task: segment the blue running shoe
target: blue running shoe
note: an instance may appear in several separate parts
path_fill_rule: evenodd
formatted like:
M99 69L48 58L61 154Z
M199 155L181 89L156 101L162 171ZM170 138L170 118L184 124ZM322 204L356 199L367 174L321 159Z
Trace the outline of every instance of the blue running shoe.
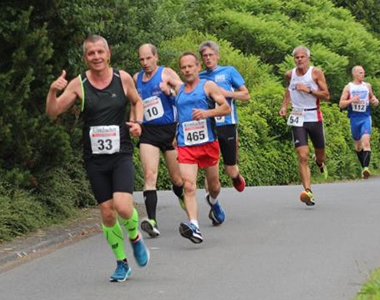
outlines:
M218 201L214 204L213 205L210 201L210 196L207 192L205 199L206 198L207 203L209 204L211 208L208 217L212 220L212 224L215 226L221 225L225 220L225 213Z
M117 266L115 272L111 275L110 280L112 282L123 282L131 275L132 271L127 262L121 261L117 261Z
M140 233L139 236L137 240L135 241L131 241L131 243L133 250L134 256L138 265L142 267L147 265L149 261L150 257L150 254L148 248L147 248L141 235Z
M197 244L202 242L203 240L202 234L201 233L199 229L194 224L186 222L181 222L179 228L180 235L190 240L194 243Z

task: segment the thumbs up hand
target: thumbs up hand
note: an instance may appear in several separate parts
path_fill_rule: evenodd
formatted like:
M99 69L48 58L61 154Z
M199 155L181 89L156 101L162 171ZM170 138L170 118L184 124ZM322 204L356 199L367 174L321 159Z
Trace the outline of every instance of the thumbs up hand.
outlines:
M60 91L64 89L67 86L68 82L66 79L66 72L64 69L61 74L51 85L51 89L56 91Z

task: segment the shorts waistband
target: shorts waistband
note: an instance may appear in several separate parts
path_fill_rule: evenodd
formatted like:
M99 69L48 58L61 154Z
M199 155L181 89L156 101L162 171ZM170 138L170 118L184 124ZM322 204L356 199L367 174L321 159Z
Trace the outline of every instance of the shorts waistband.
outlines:
M318 109L316 106L315 108L303 109L303 111L313 111Z

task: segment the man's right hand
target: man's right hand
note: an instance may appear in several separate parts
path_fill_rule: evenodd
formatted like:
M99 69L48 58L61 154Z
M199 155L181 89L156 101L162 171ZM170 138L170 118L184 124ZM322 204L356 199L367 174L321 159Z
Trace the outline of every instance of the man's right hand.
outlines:
M282 117L286 117L287 111L287 109L283 107L282 107L279 112L279 115Z
M360 98L359 95L355 95L355 96L351 98L351 103L359 103L360 102Z
M55 91L61 91L67 86L68 82L65 77L66 77L66 72L67 71L63 70L61 75L52 83L50 89L54 90Z

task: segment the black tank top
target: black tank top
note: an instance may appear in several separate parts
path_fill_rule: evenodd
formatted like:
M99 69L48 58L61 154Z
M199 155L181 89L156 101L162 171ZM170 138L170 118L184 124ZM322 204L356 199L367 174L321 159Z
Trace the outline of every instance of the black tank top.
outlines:
M84 122L83 134L84 140L84 158L87 159L94 156L105 155L111 155L109 154L93 154L92 152L90 136L90 130L91 126L105 126L114 125L119 126L120 142L120 149L119 153L133 154L133 147L129 133L129 129L125 123L127 112L130 108L128 99L125 95L119 71L117 70L113 70L113 77L111 82L105 89L98 89L92 86L85 73L80 74L81 85L82 83L83 102L82 107Z

